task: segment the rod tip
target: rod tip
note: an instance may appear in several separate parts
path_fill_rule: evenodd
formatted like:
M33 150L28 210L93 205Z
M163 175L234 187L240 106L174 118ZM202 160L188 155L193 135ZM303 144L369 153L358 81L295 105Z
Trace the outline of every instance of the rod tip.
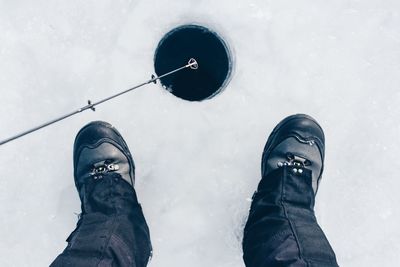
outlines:
M188 61L188 65L191 69L195 70L198 69L199 66L197 62L194 58L192 58Z

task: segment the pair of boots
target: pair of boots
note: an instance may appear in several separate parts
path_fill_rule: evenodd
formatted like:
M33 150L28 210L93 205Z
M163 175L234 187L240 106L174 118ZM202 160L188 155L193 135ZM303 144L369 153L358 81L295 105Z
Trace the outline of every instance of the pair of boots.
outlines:
M262 158L262 178L254 195L244 232L243 245L243 257L247 267L285 266L337 266L335 255L324 234L318 225L313 211L315 198L323 170L324 156L324 137L323 130L313 118L301 114L288 117L279 123L272 132L265 146ZM57 257L51 266L125 266L146 267L152 251L149 231L134 189L135 175L135 165L127 145L119 132L106 122L91 122L80 130L75 140L74 149L74 172L75 182L82 204L82 212L76 228L67 239L68 245L64 252Z

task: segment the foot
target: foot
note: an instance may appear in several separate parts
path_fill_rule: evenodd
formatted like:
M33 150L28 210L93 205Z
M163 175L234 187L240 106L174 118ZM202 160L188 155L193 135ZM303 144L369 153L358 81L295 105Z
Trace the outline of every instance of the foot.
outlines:
M74 145L74 171L75 183L79 192L82 185L91 179L101 179L108 173L117 173L124 180L132 186L134 185L134 172L135 168L133 159L127 145L121 135L113 126L108 123L100 121L94 121L83 127L79 132L76 137Z
M322 129L314 119L307 115L297 114L286 118L276 126L269 138L265 147L262 159L262 178L253 197L250 210L243 237L243 255L246 266L250 267L271 266L323 266L338 267L335 254L326 237L317 222L314 211L315 197L323 170L324 154L324 135Z
M74 171L75 181L81 201L82 212L79 217L76 229L67 237L68 246L51 265L52 267L71 266L147 266L152 250L149 230L141 206L138 202L136 193L133 187L134 181L134 162L125 142L117 130L106 122L96 121L88 124L81 129L76 137L74 147Z
M312 174L312 187L315 195L316 194L323 170L324 156L324 134L320 125L310 116L302 114L297 114L288 117L281 121L275 128L269 137L264 149L262 160L262 176L266 177L270 172L286 165L295 166L292 169L293 172L301 174L306 169L311 170Z

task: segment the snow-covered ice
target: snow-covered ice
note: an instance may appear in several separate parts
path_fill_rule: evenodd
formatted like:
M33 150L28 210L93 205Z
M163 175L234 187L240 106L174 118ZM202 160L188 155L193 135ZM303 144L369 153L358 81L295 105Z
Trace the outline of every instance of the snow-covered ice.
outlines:
M260 162L263 146L272 128L285 116L301 112L314 116L324 128L327 140L326 167L317 200L316 212L320 223L332 245L341 266L397 266L400 259L399 171L400 91L400 2L392 0L282 1L261 0L235 1L162 0L14 1L0 0L0 140L47 120L85 105L88 99L97 100L148 79L153 72L153 55L158 42L167 31L180 24L197 23L214 29L225 39L233 53L235 66L231 81L224 92L211 100L195 103L180 100L158 86L150 85L98 107L96 112L89 111L0 147L0 266L47 266L64 249L66 236L74 229L80 206L73 182L72 161L72 146L75 135L81 126L92 120L105 120L116 126L124 136L133 153L137 168L136 189L151 231L154 254L151 267L187 266L196 267L243 267L241 247L242 231L250 204L249 200L260 178Z

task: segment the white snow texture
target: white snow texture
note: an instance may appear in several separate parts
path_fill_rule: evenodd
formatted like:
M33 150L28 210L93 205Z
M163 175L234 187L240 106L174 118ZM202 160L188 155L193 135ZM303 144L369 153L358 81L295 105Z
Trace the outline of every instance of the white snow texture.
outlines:
M132 151L137 168L136 190L150 228L154 252L150 267L243 267L241 241L251 197L259 181L262 149L271 130L283 117L296 113L306 113L316 118L326 132L326 166L317 200L316 212L319 222L335 251L340 266L398 266L400 260L399 195L400 69L400 2L395 0L278 1L266 0L233 1L191 0L86 0L52 1L0 0L0 140L85 105L88 98L95 101L149 79L153 72L154 51L159 41L166 32L181 24L196 23L211 28L220 34L230 46L234 60L232 79L225 90L213 99L194 103L179 99L157 85L149 85L97 107L97 112L89 111L0 147L0 266L47 266L66 247L65 239L74 228L81 206L73 183L72 148L74 137L82 126L92 120L103 120L112 123L123 135Z

